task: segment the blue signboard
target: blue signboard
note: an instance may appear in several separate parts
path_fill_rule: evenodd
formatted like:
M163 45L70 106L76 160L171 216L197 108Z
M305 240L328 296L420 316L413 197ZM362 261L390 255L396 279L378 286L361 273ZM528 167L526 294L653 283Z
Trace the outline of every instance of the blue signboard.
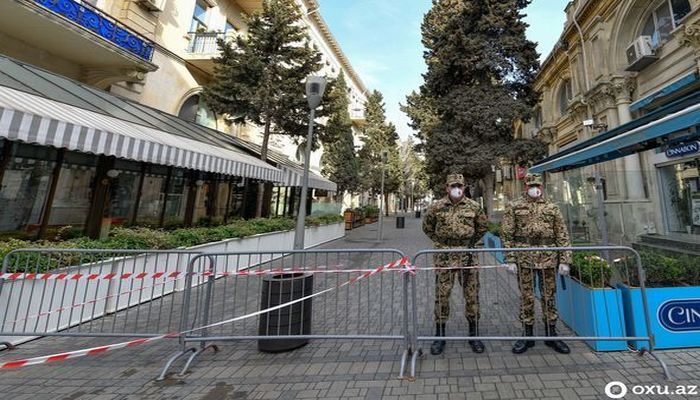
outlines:
M671 158L675 157L679 157L700 152L700 142L695 141L693 142L685 143L681 144L668 148L665 152L667 157Z
M663 327L672 332L700 332L700 299L685 299L681 300L673 300L667 301L660 305L657 313L659 321Z

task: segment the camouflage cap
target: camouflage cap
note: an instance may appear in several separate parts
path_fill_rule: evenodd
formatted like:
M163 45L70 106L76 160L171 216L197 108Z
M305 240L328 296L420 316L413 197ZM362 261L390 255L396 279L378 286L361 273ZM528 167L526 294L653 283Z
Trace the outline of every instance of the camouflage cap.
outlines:
M449 174L447 177L447 185L450 186L454 184L460 184L464 186L465 182L464 178L462 174Z
M525 185L529 186L534 185L538 185L542 186L543 185L543 181L542 176L541 174L528 173L525 177Z

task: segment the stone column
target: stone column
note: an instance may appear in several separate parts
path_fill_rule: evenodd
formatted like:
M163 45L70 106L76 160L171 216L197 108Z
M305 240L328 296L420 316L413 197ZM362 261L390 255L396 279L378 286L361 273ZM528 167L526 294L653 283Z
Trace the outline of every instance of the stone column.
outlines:
M639 154L635 153L624 158L624 173L627 199L634 200L645 199L644 183ZM615 102L617 107L619 123L622 125L632 121L632 117L630 109L631 99L631 95L634 89L635 85L634 81L630 79L622 79L613 83L613 88L615 95Z

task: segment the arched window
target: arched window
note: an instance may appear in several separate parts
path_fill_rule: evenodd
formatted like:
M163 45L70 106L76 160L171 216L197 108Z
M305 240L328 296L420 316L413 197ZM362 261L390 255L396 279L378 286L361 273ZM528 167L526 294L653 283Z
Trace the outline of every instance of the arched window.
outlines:
M650 36L652 39L652 46L655 48L659 47L670 39L670 32L680 25L680 21L691 11L689 0L664 0L655 7L647 18L641 32L641 36Z
M178 117L190 122L193 122L199 125L215 129L217 128L215 113L206 105L201 96L196 94L189 97L183 104L178 113Z
M569 103L573 97L572 90L571 80L566 80L561 86L559 90L558 96L560 116L561 114L563 116L567 114L567 110Z

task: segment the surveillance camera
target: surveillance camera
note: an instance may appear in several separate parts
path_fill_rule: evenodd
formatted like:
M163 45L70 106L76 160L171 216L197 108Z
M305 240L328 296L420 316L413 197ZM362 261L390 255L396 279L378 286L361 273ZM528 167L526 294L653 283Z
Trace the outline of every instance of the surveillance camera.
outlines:
M588 119L583 121L583 126L585 127L589 127L595 125L595 121L592 119Z

